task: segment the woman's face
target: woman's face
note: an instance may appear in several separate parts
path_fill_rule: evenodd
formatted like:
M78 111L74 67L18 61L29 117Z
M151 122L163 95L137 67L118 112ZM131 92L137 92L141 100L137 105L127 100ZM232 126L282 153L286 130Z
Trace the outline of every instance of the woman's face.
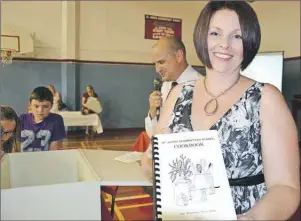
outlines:
M228 72L233 72L239 70L243 59L243 46L241 29L238 17L234 11L224 9L218 11L214 13L210 21L207 39L208 51L209 56L212 66L215 71L223 73Z
M16 124L15 120L7 120L5 119L0 121L1 125L1 139L2 143L6 141L11 137L13 136L15 132Z
M91 87L87 87L86 90L90 97L93 93L93 91Z

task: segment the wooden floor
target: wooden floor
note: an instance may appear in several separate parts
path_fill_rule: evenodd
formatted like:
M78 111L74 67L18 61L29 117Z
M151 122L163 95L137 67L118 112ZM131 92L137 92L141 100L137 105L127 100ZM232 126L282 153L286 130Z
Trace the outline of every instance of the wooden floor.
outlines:
M132 129L124 131L120 130L109 130L101 134L99 134L93 137L85 135L84 131L78 132L70 132L67 134L67 138L64 142L64 149L93 149L116 150L130 150L134 144L135 140L139 134L143 129Z
M107 130L102 134L98 135L93 138L89 137L85 135L84 131L80 132L76 132L68 133L67 139L64 142L64 149L93 149L116 150L131 150L139 133L144 129L132 129L130 130ZM152 199L149 194L144 191L142 187L119 187L116 198L115 211L114 216L114 220L152 220L153 214L153 206ZM111 195L103 193L107 207L108 207L110 211L111 204ZM300 208L290 220L295 221L300 220Z
M93 149L116 150L124 150L122 151L131 150L135 142L135 141L142 129L132 129L130 130L112 130L114 131L107 130L102 134L96 136L92 138L88 136L86 136L84 131L80 132L68 132L67 138L64 142L64 149ZM116 197L115 205L114 210L114 220L152 220L153 214L153 204L152 199L149 194L144 191L142 187L124 187L120 186L118 190ZM111 205L111 195L107 194L103 192L102 194L104 197L107 206L110 211Z

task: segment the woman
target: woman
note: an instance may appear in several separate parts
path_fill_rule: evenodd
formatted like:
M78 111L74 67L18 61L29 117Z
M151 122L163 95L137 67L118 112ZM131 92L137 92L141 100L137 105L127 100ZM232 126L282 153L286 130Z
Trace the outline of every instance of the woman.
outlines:
M60 93L56 91L56 90L53 85L49 85L48 88L52 93L53 95L53 105L51 111L52 112L56 112L60 111L67 106L65 106L65 105L62 101L62 99Z
M95 92L93 87L91 86L93 85L88 85L86 88L86 92L83 94L82 99L82 108L81 113L84 115L90 114L94 114L95 112L84 105L88 102L89 97L93 97L97 99L98 101L98 96L96 92ZM85 134L89 135L89 128L87 125L86 130Z
M222 148L223 155L238 219L243 220L286 220L294 213L300 200L299 155L296 125L281 93L273 86L269 84L264 84L245 77L240 74L251 62L259 49L261 37L260 28L256 14L249 4L244 1L210 1L202 11L197 21L194 32L194 44L199 58L206 67L206 76L195 82L178 85L171 93L161 114L160 120L156 128L156 133L173 133L202 130L217 130ZM150 148L142 157L142 165L146 171L151 172Z
M20 125L18 116L14 110L11 107L2 105L0 106L1 112L0 118L1 130L1 158L4 153L20 152Z

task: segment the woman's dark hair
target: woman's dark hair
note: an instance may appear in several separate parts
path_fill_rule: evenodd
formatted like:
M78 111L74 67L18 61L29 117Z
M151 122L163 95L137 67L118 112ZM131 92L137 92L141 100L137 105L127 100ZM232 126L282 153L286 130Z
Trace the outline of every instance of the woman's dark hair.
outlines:
M16 125L13 136L11 137L1 145L2 150L6 153L10 153L14 150L13 149L17 152L20 152L21 141L20 143L21 133L20 122L19 118L17 114L11 107L3 105L0 105L0 120L6 120L15 121Z
M194 29L194 33L193 38L196 52L201 62L208 68L213 68L209 58L207 40L208 33L210 21L215 12L224 9L230 10L235 12L238 16L241 28L242 33L243 49L243 60L241 66L241 70L244 70L252 61L256 55L260 46L261 36L261 32L259 23L255 12L249 4L244 1L210 1L204 8L200 14Z
M42 86L36 88L31 92L29 101L31 102L34 99L40 102L47 101L49 101L52 105L53 103L53 96L52 92L46 87Z

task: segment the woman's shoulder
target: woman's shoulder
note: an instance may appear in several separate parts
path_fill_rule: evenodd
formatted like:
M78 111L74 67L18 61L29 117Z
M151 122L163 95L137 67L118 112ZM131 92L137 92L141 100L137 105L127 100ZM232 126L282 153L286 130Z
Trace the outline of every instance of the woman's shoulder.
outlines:
M262 93L261 94L262 98L269 99L269 98L274 99L278 99L282 97L284 97L283 96L280 90L275 86L269 83L265 83L260 81L254 80L250 78L243 76L242 77L241 77L243 80L247 85L251 85L249 87L249 90L253 90L255 89Z
M180 84L180 87L182 84L182 87L187 88L193 88L198 85L202 83L204 81L204 77L203 75L199 75L201 76L197 79L189 81L183 82L185 83Z
M265 84L265 83L258 81L255 80L248 77L244 76L241 75L240 77L243 82L243 85L247 85L248 90L249 89L256 88L258 88L261 92L263 88Z
M281 91L275 86L271 84L267 83L257 83L262 85L262 99L263 99L268 102L272 102L276 104L275 105L282 103L284 101L284 97Z
M205 77L204 75L200 75L200 77L196 80L192 82L187 82L187 85L190 85L194 87L198 87L202 85L203 85Z
M203 83L203 82L205 78L205 76L204 75L200 75L199 77L195 82L195 84L198 84Z
M277 116L281 116L282 120L287 119L291 117L290 111L288 107L287 103L281 91L275 86L271 84L267 83L260 83L263 84L261 98L261 119L268 119L274 121L274 122L280 120ZM270 118L272 117L273 119Z
M173 93L177 95L175 96L178 96L182 94L186 94L191 92L192 93L195 87L203 82L204 76L201 75L199 79L188 81L178 84L173 91L175 92Z

